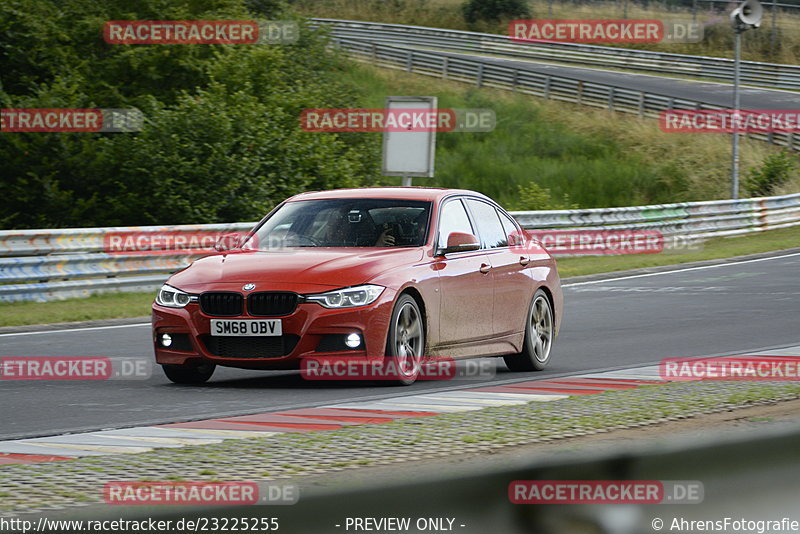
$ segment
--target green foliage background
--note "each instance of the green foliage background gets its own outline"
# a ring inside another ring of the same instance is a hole
[[[325,50],[323,35],[304,27],[299,42],[291,45],[109,45],[102,40],[102,26],[108,20],[271,20],[292,18],[281,0],[192,0],[180,3],[169,0],[70,0],[4,0],[0,5],[0,107],[7,108],[139,108],[147,118],[144,130],[135,134],[8,133],[0,136],[0,228],[16,228],[165,224],[256,220],[284,197],[308,189],[370,185],[379,179],[379,137],[350,134],[321,134],[304,132],[298,126],[300,110],[310,107],[354,107],[360,97],[358,90],[339,81],[336,73],[345,67],[341,59]]]

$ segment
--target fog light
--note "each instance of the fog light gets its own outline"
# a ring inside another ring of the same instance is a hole
[[[361,343],[361,335],[354,333],[352,333],[347,336],[345,340],[345,344],[350,348],[354,348],[358,347]]]
[[[172,338],[168,333],[167,335],[166,333],[161,335],[161,345],[164,347],[168,347],[172,345]]]

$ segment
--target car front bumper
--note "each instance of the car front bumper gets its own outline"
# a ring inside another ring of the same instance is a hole
[[[328,309],[316,303],[299,303],[293,313],[278,317],[255,317],[247,314],[235,317],[213,317],[203,313],[198,303],[194,302],[183,308],[169,308],[154,303],[152,307],[152,336],[156,362],[160,364],[187,365],[205,362],[225,366],[253,369],[298,369],[302,359],[308,357],[317,358],[331,356],[358,359],[375,360],[384,358],[387,335],[396,292],[387,287],[376,301],[367,306],[341,309]],[[281,321],[283,335],[278,339],[272,336],[211,336],[211,319],[234,319],[238,320],[277,319]],[[361,345],[353,350],[343,345],[344,337],[355,332],[363,337]],[[160,340],[162,334],[170,334],[174,341],[170,347],[163,346]]]

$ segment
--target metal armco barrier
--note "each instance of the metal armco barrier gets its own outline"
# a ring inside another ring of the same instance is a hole
[[[88,296],[92,294],[113,291],[154,291],[172,273],[184,267],[196,259],[213,251],[213,235],[247,231],[256,223],[236,223],[229,224],[96,228],[41,230],[16,230],[0,231],[0,302],[31,301],[46,301]],[[201,247],[188,250],[136,250],[136,237],[143,237],[145,246],[153,236],[167,236],[173,239],[182,238],[188,242],[194,235],[205,238]],[[134,249],[114,251],[108,236],[131,236]]]
[[[350,55],[353,59],[380,67],[399,69],[407,72],[474,84],[479,87],[489,87],[514,91],[550,99],[569,102],[649,117],[657,118],[661,111],[677,109],[686,110],[726,109],[700,102],[626,88],[621,85],[612,85],[587,82],[581,79],[547,74],[493,64],[486,58],[478,56],[472,58],[452,57],[446,52],[427,50],[423,51],[358,39],[334,36],[333,43]],[[768,142],[800,152],[800,135],[783,132],[766,134],[760,133],[741,134],[752,138]]]
[[[680,203],[634,207],[518,212],[511,213],[525,229],[591,230],[600,231],[623,230],[657,230],[665,236],[665,248],[677,247],[690,242],[700,242],[713,237],[724,237],[800,225],[800,194],[746,199]]]
[[[584,65],[595,67],[616,68],[730,82],[733,78],[733,59],[678,54],[583,44],[551,42],[533,43],[515,42],[507,36],[436,28],[331,19],[312,19],[314,23],[328,25],[336,38],[359,40],[400,47],[405,46],[518,58]],[[776,64],[751,61],[741,61],[741,81],[745,84],[781,89],[800,90],[800,65]]]
[[[167,276],[205,254],[214,252],[211,246],[185,254],[180,251],[108,252],[107,236],[115,234],[154,235],[186,235],[248,231],[255,223],[233,223],[235,224],[98,228],[77,229],[0,231],[0,301],[45,301],[86,296],[95,293],[114,291],[149,291],[157,289]],[[531,230],[658,230],[665,236],[665,248],[675,248],[714,237],[729,236],[800,225],[800,194],[771,197],[614,208],[519,212],[512,213],[524,228]]]

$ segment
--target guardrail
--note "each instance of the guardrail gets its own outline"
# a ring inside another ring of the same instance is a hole
[[[661,111],[676,109],[696,110],[707,109],[727,109],[702,102],[631,89],[622,86],[587,82],[581,79],[535,72],[519,68],[497,65],[480,56],[469,58],[455,57],[445,52],[423,51],[362,40],[333,36],[333,45],[339,47],[356,60],[382,67],[404,70],[408,72],[490,87],[515,91],[550,99],[570,102],[655,118]],[[768,134],[756,133],[741,134],[749,137],[800,151],[800,136],[790,132]]]
[[[45,301],[88,296],[92,294],[113,291],[150,291],[158,288],[170,274],[184,267],[196,259],[213,251],[214,235],[246,231],[252,228],[255,223],[163,226],[0,231],[0,302],[31,301]],[[190,244],[192,237],[202,236],[201,244],[190,248],[150,247],[155,236],[163,236]],[[117,244],[109,240],[110,236],[120,237],[122,242]],[[126,236],[131,238],[129,242],[124,242]]]
[[[314,23],[329,25],[334,37],[388,44],[399,47],[410,46],[427,49],[435,49],[583,65],[595,67],[616,68],[730,82],[733,78],[734,59],[679,54],[583,44],[554,42],[526,43],[513,41],[508,36],[437,28],[332,19],[312,19]],[[800,90],[800,65],[779,64],[748,61],[741,61],[741,83],[780,89]]]
[[[238,232],[249,230],[255,223],[237,223],[222,225],[200,225],[4,231],[0,231],[0,301],[44,301],[87,296],[91,294],[112,291],[155,291],[169,275],[200,257],[213,251],[213,245],[187,250],[149,250],[139,253],[124,249],[116,253],[108,245],[108,235],[143,235],[145,243],[153,240],[146,236],[190,236],[198,234]],[[594,230],[657,230],[664,235],[665,248],[678,247],[702,241],[711,237],[729,236],[800,225],[800,194],[760,198],[597,209],[512,212],[525,229]]]
[[[680,246],[688,242],[700,242],[713,237],[726,237],[800,225],[800,194],[732,200],[679,203],[634,207],[518,212],[511,213],[525,229],[593,230],[598,231],[627,230],[657,230],[665,237],[665,247]]]

